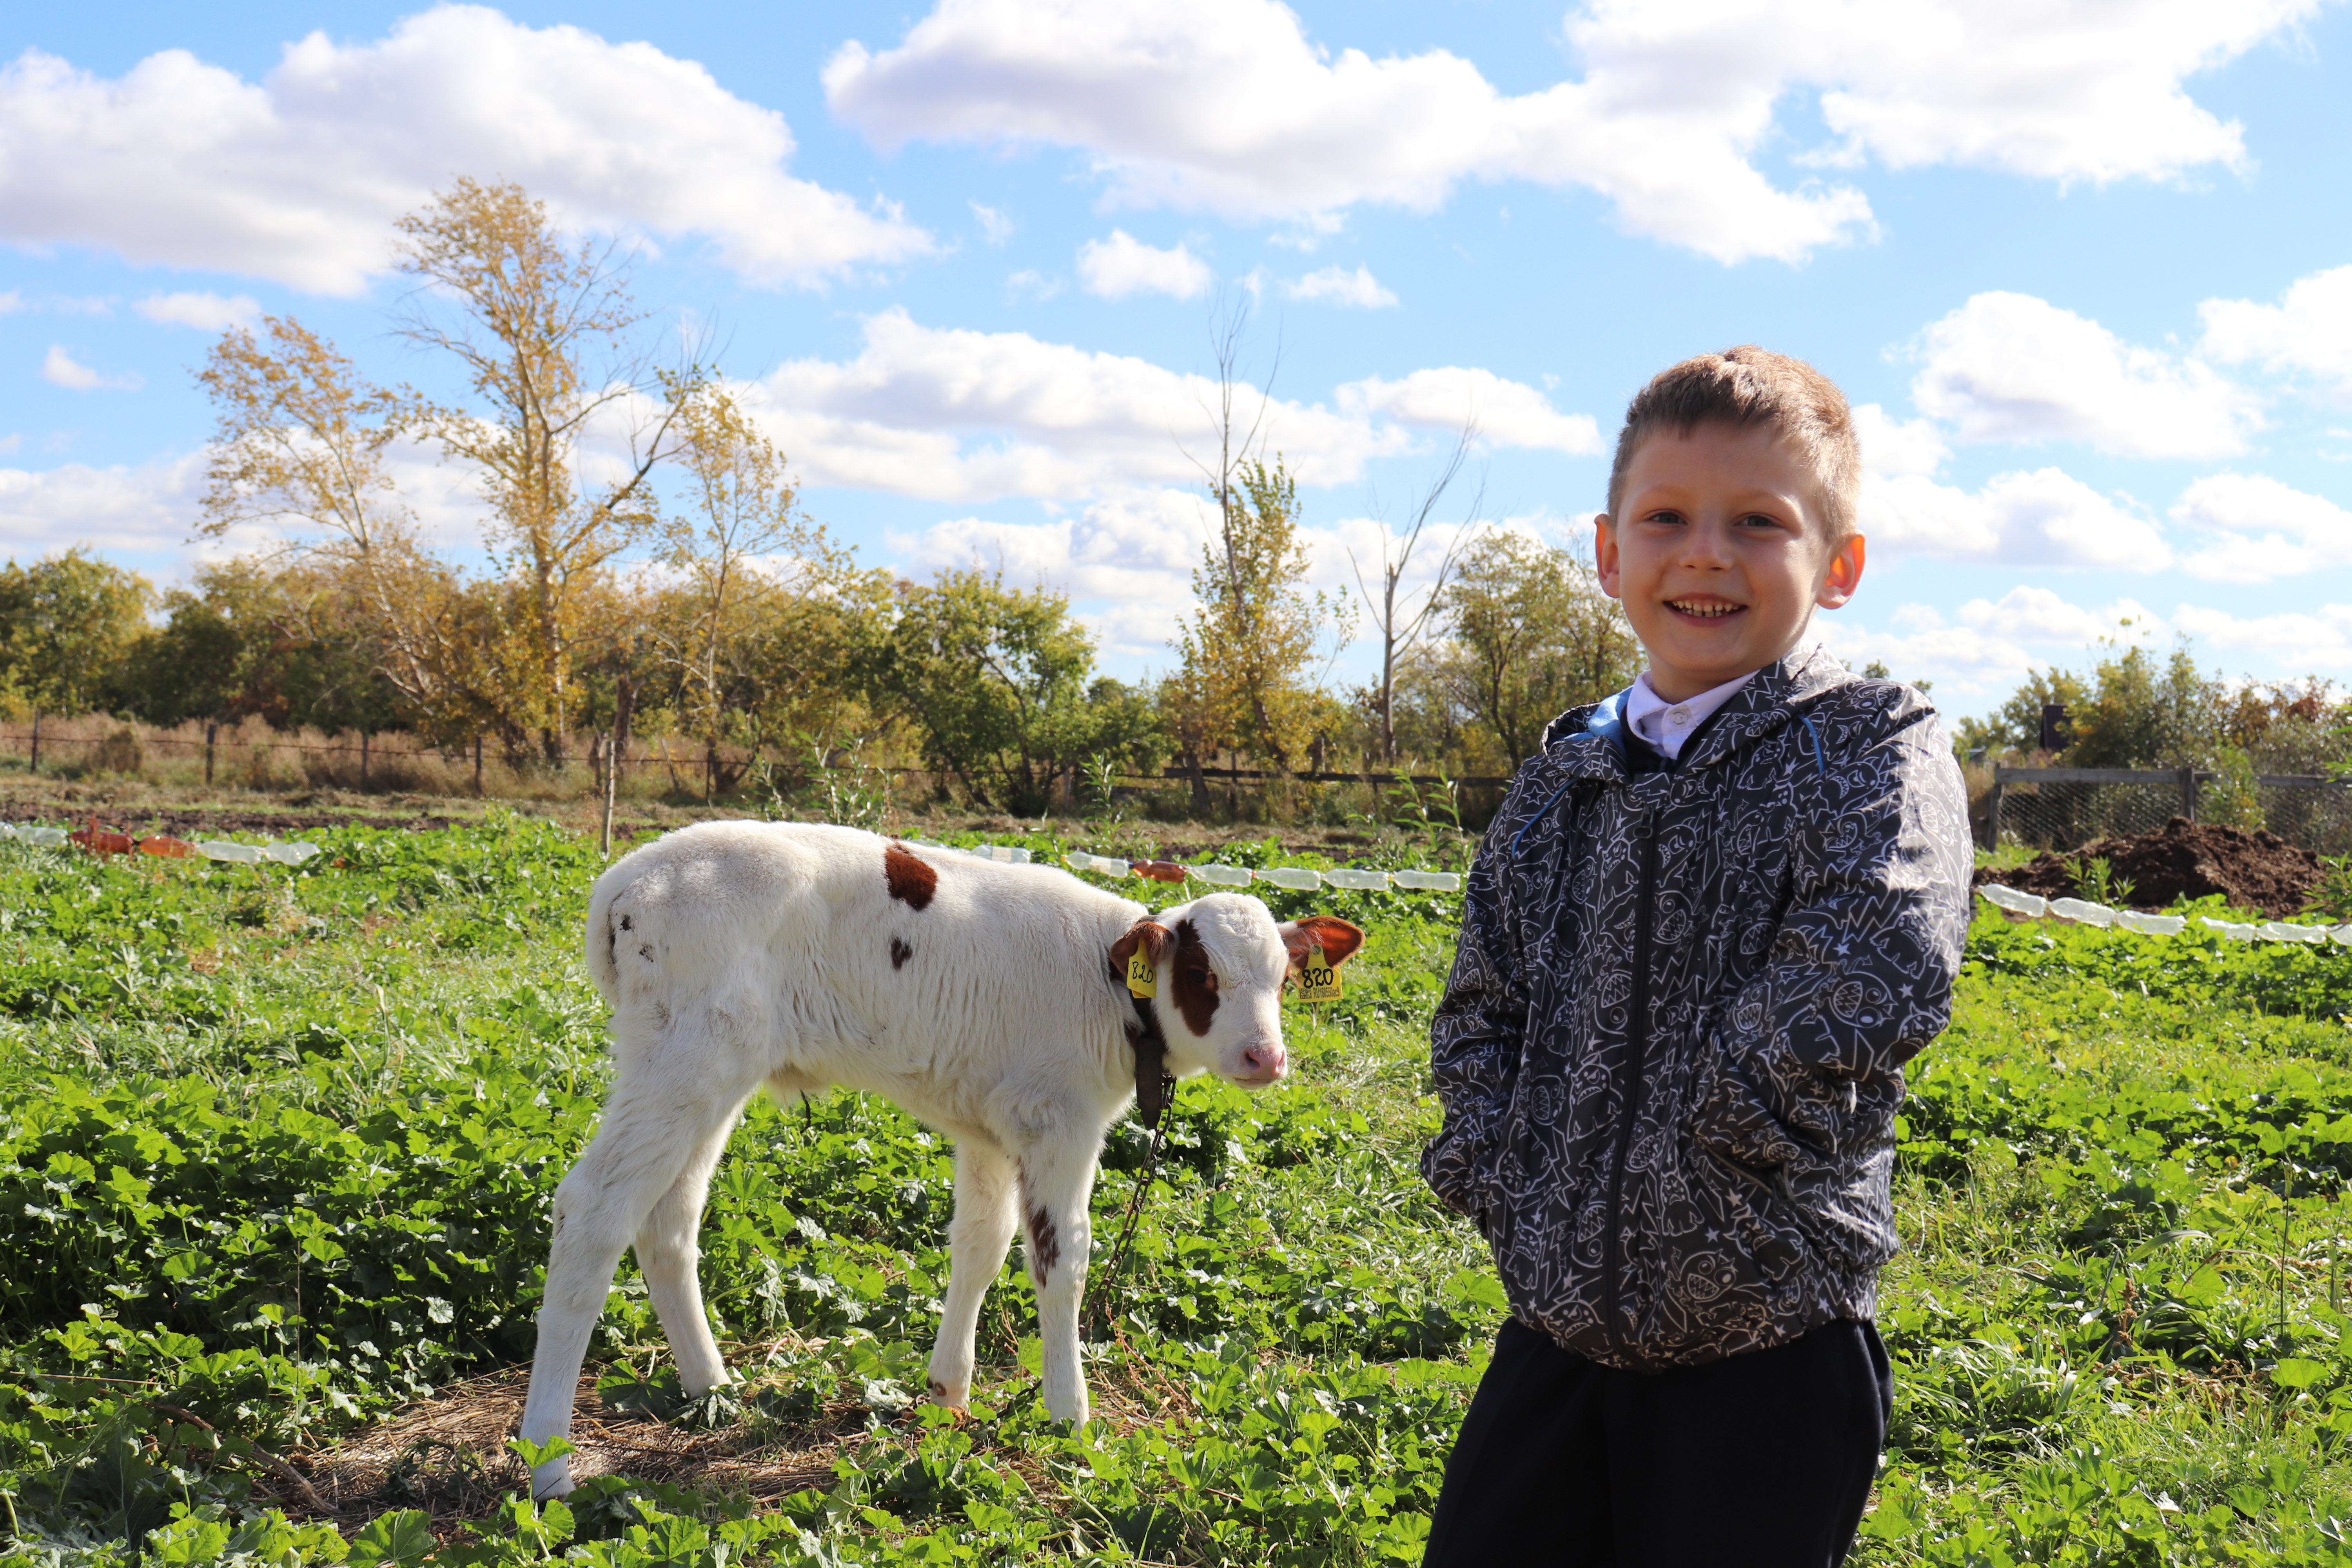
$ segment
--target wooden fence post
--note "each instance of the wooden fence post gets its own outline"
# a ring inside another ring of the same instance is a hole
[[[2194,768],[2183,767],[2178,771],[2181,801],[2181,814],[2189,822],[2196,822],[2199,789],[2197,775]]]
[[[215,718],[207,721],[205,729],[205,783],[206,789],[213,787],[215,773],[215,743],[219,721]]]
[[[30,772],[37,773],[39,766],[40,750],[41,711],[37,706],[32,714]]]
[[[483,794],[483,738],[478,734],[473,740],[473,786],[478,799]]]
[[[613,820],[618,778],[627,742],[628,725],[634,697],[635,682],[625,676],[617,679],[614,722],[610,742],[606,749],[602,810],[601,852],[606,860],[611,858]]]
[[[1997,850],[2000,847],[2002,807],[2004,791],[2003,770],[1997,763],[1994,768],[1994,781],[1988,796],[1987,808],[1987,839],[1985,847],[1988,850]]]
[[[367,790],[370,783],[372,734],[362,728],[362,734],[360,784],[362,791]]]

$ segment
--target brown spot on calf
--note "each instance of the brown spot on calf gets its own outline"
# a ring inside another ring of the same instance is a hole
[[[1206,1037],[1219,1003],[1217,979],[1193,923],[1189,918],[1180,921],[1175,929],[1173,968],[1173,1001],[1186,1026],[1194,1037]]]
[[[894,936],[889,943],[889,953],[894,972],[900,969],[913,954],[913,949],[900,938]]]
[[[1051,1212],[1042,1205],[1029,1209],[1026,1221],[1030,1240],[1030,1262],[1033,1275],[1041,1289],[1045,1286],[1051,1270],[1058,1263],[1061,1253],[1058,1235]]]
[[[937,883],[937,871],[901,844],[893,841],[885,848],[884,871],[889,896],[919,911],[926,908],[934,895]]]

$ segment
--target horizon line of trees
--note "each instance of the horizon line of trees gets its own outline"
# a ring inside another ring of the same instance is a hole
[[[805,513],[782,455],[723,378],[688,353],[661,362],[617,251],[564,237],[522,187],[460,178],[397,224],[396,269],[414,286],[391,312],[392,334],[425,353],[465,395],[443,398],[372,380],[334,344],[289,316],[224,332],[196,376],[216,414],[199,532],[220,540],[263,529],[286,542],[206,565],[168,592],[81,549],[0,569],[0,710],[110,713],[156,723],[262,718],[278,727],[410,732],[444,752],[488,743],[510,767],[554,767],[627,727],[698,748],[708,794],[732,794],[759,758],[911,762],[971,801],[1024,811],[1075,795],[1085,773],[1181,765],[1202,807],[1212,766],[1383,769],[1406,759],[1465,773],[1508,773],[1554,712],[1626,683],[1639,664],[1623,617],[1572,554],[1465,518],[1431,584],[1402,592],[1404,566],[1471,445],[1472,423],[1374,584],[1359,580],[1382,653],[1379,682],[1364,690],[1330,689],[1329,661],[1357,629],[1354,600],[1307,589],[1297,486],[1263,427],[1271,395],[1238,375],[1246,306],[1223,310],[1215,341],[1222,405],[1206,411],[1213,444],[1200,463],[1211,521],[1167,677],[1138,685],[1106,677],[1065,595],[971,565],[911,581],[871,567]],[[394,449],[415,445],[470,474],[486,507],[478,548],[463,555],[434,545],[394,476]]]

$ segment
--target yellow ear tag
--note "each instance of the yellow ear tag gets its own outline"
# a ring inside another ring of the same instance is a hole
[[[1319,944],[1310,945],[1298,976],[1298,990],[1302,1000],[1310,1004],[1336,1001],[1342,995],[1342,982],[1339,969],[1326,962]]]
[[[1131,953],[1127,966],[1126,984],[1131,995],[1139,998],[1153,998],[1157,994],[1156,969],[1144,948],[1139,944]]]

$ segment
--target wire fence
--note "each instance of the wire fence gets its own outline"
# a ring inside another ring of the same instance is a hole
[[[2003,843],[2040,850],[2072,850],[2102,837],[2129,837],[2158,830],[2175,816],[2196,821],[2211,802],[2216,773],[2195,771],[2000,766],[1979,817],[1980,840],[1988,848]],[[2252,823],[2303,848],[2326,856],[2352,854],[2352,784],[2316,776],[2263,774],[2255,779]]]

